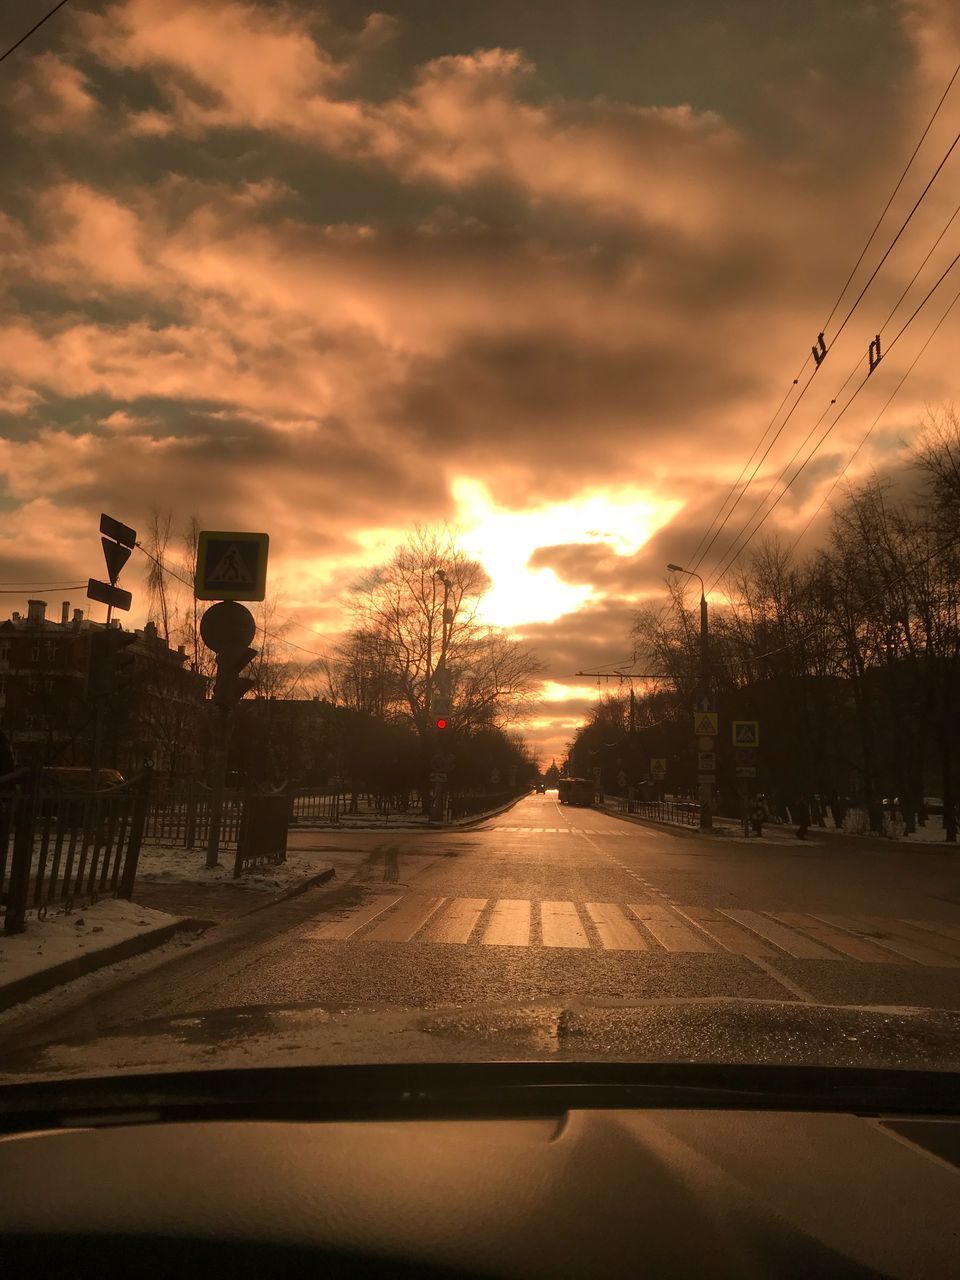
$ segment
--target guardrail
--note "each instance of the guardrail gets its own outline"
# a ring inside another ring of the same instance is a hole
[[[25,931],[27,911],[35,911],[42,921],[49,905],[62,905],[68,910],[78,903],[94,902],[99,896],[132,897],[148,806],[151,778],[149,771],[127,783],[97,791],[42,785],[37,773],[22,769],[0,781],[0,903],[4,912],[4,933],[13,934]]]

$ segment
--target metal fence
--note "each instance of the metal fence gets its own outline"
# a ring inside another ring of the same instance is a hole
[[[299,789],[290,793],[290,801],[289,820],[291,824],[316,822],[336,823],[339,819],[342,808],[342,798],[339,793],[313,789]]]
[[[208,841],[212,791],[198,782],[181,788],[159,792],[152,800],[146,818],[144,834],[147,839],[180,845],[186,848],[203,847]],[[220,833],[220,847],[235,848],[238,844],[243,804],[242,792],[230,791],[224,794]]]
[[[524,795],[529,789],[525,787],[516,788],[490,793],[477,793],[473,794],[461,793],[450,796],[447,807],[447,820],[456,821],[472,815],[481,814],[499,808]]]
[[[9,775],[0,794],[0,903],[4,912],[4,933],[12,934],[24,931],[28,911],[35,911],[41,920],[50,905],[62,905],[68,910],[79,903],[93,902],[100,896],[131,898],[148,807],[151,777],[149,772],[124,784],[99,791],[86,791],[53,787],[31,770]]]
[[[383,795],[361,793],[356,795],[328,790],[304,788],[271,796],[272,812],[280,814],[280,801],[287,826],[321,824],[380,823],[389,824],[391,817],[405,819],[423,817],[423,805],[419,793],[414,791]],[[145,820],[144,837],[188,848],[205,847],[209,833],[211,790],[203,784],[194,783],[172,788],[158,788],[151,801]],[[515,788],[491,793],[456,793],[447,798],[446,820],[453,821],[499,807],[524,794],[527,788]],[[228,790],[224,795],[220,845],[227,849],[239,849],[242,838],[245,792]]]
[[[660,822],[698,827],[700,818],[699,811],[699,804],[693,801],[675,800],[632,800],[617,796],[604,796],[604,803],[613,805],[618,811]]]

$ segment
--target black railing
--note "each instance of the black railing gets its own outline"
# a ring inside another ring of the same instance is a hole
[[[289,820],[291,824],[315,822],[334,823],[339,820],[342,804],[341,796],[337,793],[326,790],[305,788],[296,790],[290,793],[290,801]]]
[[[148,806],[151,779],[149,771],[127,783],[97,791],[53,786],[35,772],[24,770],[6,777],[0,784],[0,898],[5,916],[4,930],[7,935],[24,931],[28,911],[35,911],[41,920],[50,905],[61,905],[68,910],[77,904],[96,901],[99,896],[132,897]]]
[[[491,811],[506,805],[528,792],[529,788],[524,786],[490,793],[458,793],[450,796],[447,807],[447,820],[456,821],[466,817]]]
[[[604,796],[604,803],[613,807],[619,812],[631,814],[651,820],[667,823],[698,827],[700,819],[699,805],[696,801],[674,800],[632,800],[617,796]]]
[[[202,783],[192,783],[180,788],[166,790],[155,797],[147,814],[144,834],[147,839],[180,845],[190,849],[205,846],[209,832],[212,791]],[[228,848],[237,846],[242,815],[243,798],[241,792],[229,791],[224,794],[219,845]]]

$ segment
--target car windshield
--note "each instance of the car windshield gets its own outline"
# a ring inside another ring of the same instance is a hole
[[[960,313],[960,26],[943,0],[811,0],[806,4],[559,0],[454,4],[440,0],[5,0],[0,13],[0,460],[0,1077],[7,1082],[283,1064],[536,1061],[960,1068],[960,418],[954,404]]]

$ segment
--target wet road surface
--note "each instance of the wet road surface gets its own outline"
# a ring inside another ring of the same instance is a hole
[[[309,1012],[341,1022],[349,1013],[364,1030],[360,1041],[343,1038],[343,1053],[395,1055],[411,1012],[448,1036],[505,1037],[503,1051],[509,1053],[511,1026],[555,1030],[559,1020],[596,1019],[607,1040],[629,1039],[630,1010],[645,1009],[644,1034],[649,1036],[654,1005],[659,1019],[696,1021],[707,1002],[747,1002],[783,1017],[824,1007],[884,1009],[888,1023],[910,1009],[960,1011],[960,854],[930,847],[902,851],[881,841],[850,843],[813,832],[807,843],[762,842],[669,831],[591,810],[560,806],[551,794],[528,796],[511,810],[470,830],[428,832],[294,833],[290,844],[338,865],[336,882],[212,931],[196,943],[90,983],[84,1001],[4,1030],[0,1069],[102,1067],[107,1051],[147,1028],[191,1028],[210,1054],[238,1041],[237,1026],[263,1015],[275,1033],[280,1010]],[[726,1040],[737,1019],[724,1018]]]

